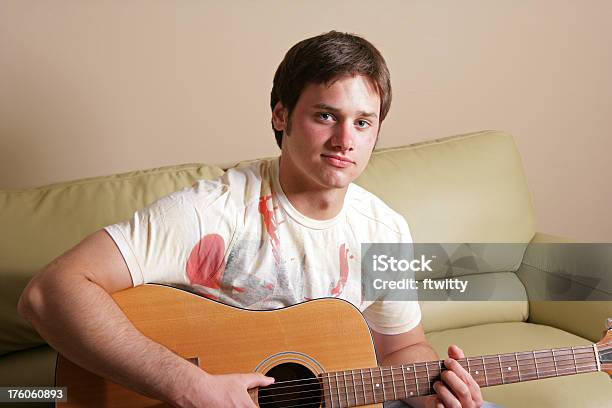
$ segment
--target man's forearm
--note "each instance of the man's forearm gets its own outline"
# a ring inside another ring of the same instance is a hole
[[[152,341],[141,334],[125,316],[103,288],[81,276],[61,275],[33,287],[20,310],[24,316],[50,345],[70,360],[97,374],[147,395],[177,405],[183,405],[184,392],[189,385],[198,383],[198,376],[204,376],[203,371],[177,356],[161,345]]]
[[[397,365],[404,364],[408,362],[412,363],[417,362],[434,361],[439,359],[437,354],[429,344],[425,342],[421,342],[401,349],[387,355],[380,364],[385,366],[392,365]]]

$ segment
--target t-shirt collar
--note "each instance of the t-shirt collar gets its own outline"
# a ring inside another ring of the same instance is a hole
[[[299,212],[291,203],[286,196],[282,189],[279,178],[280,170],[279,171],[280,156],[277,158],[272,160],[272,179],[273,187],[277,197],[279,204],[288,215],[297,222],[306,227],[314,229],[326,229],[331,227],[337,223],[344,215],[346,205],[352,185],[350,184],[344,199],[343,205],[341,210],[337,215],[330,219],[323,220],[319,220],[308,217]]]

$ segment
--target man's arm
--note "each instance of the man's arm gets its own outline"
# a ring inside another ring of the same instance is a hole
[[[163,346],[143,336],[130,322],[112,299],[111,294],[117,291],[132,287],[132,280],[126,264],[113,240],[105,231],[101,230],[93,234],[47,266],[32,279],[22,294],[18,304],[19,313],[28,320],[48,343],[67,358],[90,371],[147,395],[181,407],[200,406],[225,406],[229,403],[238,406],[254,406],[245,389],[270,384],[271,380],[261,374],[242,374],[219,376],[210,375],[172,352]]]
[[[415,397],[408,400],[413,407],[480,407],[483,402],[480,388],[476,382],[471,376],[456,360],[464,357],[462,350],[456,346],[450,346],[449,353],[450,358],[445,360],[445,365],[447,369],[442,375],[443,382],[439,382],[434,385],[437,397]],[[372,331],[373,338],[381,366],[398,365],[410,362],[417,362],[434,361],[439,359],[438,355],[428,343],[421,322],[416,327],[407,332],[395,335],[385,335]]]

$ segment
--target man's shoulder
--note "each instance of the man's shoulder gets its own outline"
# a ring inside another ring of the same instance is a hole
[[[262,167],[266,167],[270,166],[270,159],[258,159],[260,160],[247,161],[238,163],[233,167],[228,168],[225,172],[221,177],[221,179],[226,181],[243,180],[248,177],[261,178],[261,173]]]
[[[242,206],[258,193],[261,183],[261,178],[260,169],[263,161],[259,161],[233,167],[227,170],[221,175],[212,179],[201,179],[189,186],[171,193],[166,196],[161,198],[157,203],[178,203],[183,202],[188,203],[193,203],[199,206],[206,206],[224,196],[228,197],[230,202]]]
[[[244,205],[248,205],[253,200],[258,200],[262,190],[262,183],[270,184],[270,174],[272,163],[272,159],[263,159],[239,164],[229,169],[220,177],[220,181],[228,187],[231,196],[233,200]]]
[[[353,223],[375,223],[379,227],[390,233],[402,236],[409,233],[408,225],[403,215],[394,210],[383,200],[371,192],[351,182],[347,195],[347,210],[350,211],[349,222]]]

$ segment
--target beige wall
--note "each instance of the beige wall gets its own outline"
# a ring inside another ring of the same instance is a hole
[[[612,2],[608,1],[320,1],[287,2],[278,1],[200,1],[13,1],[0,1],[0,188],[18,188],[77,178],[186,162],[224,163],[278,153],[269,124],[269,95],[273,73],[287,49],[296,41],[332,29],[361,33],[385,54],[393,77],[394,101],[389,118],[383,126],[380,147],[394,146],[453,134],[484,129],[503,129],[515,135],[524,163],[542,231],[595,241],[612,241],[611,190],[612,66]]]

